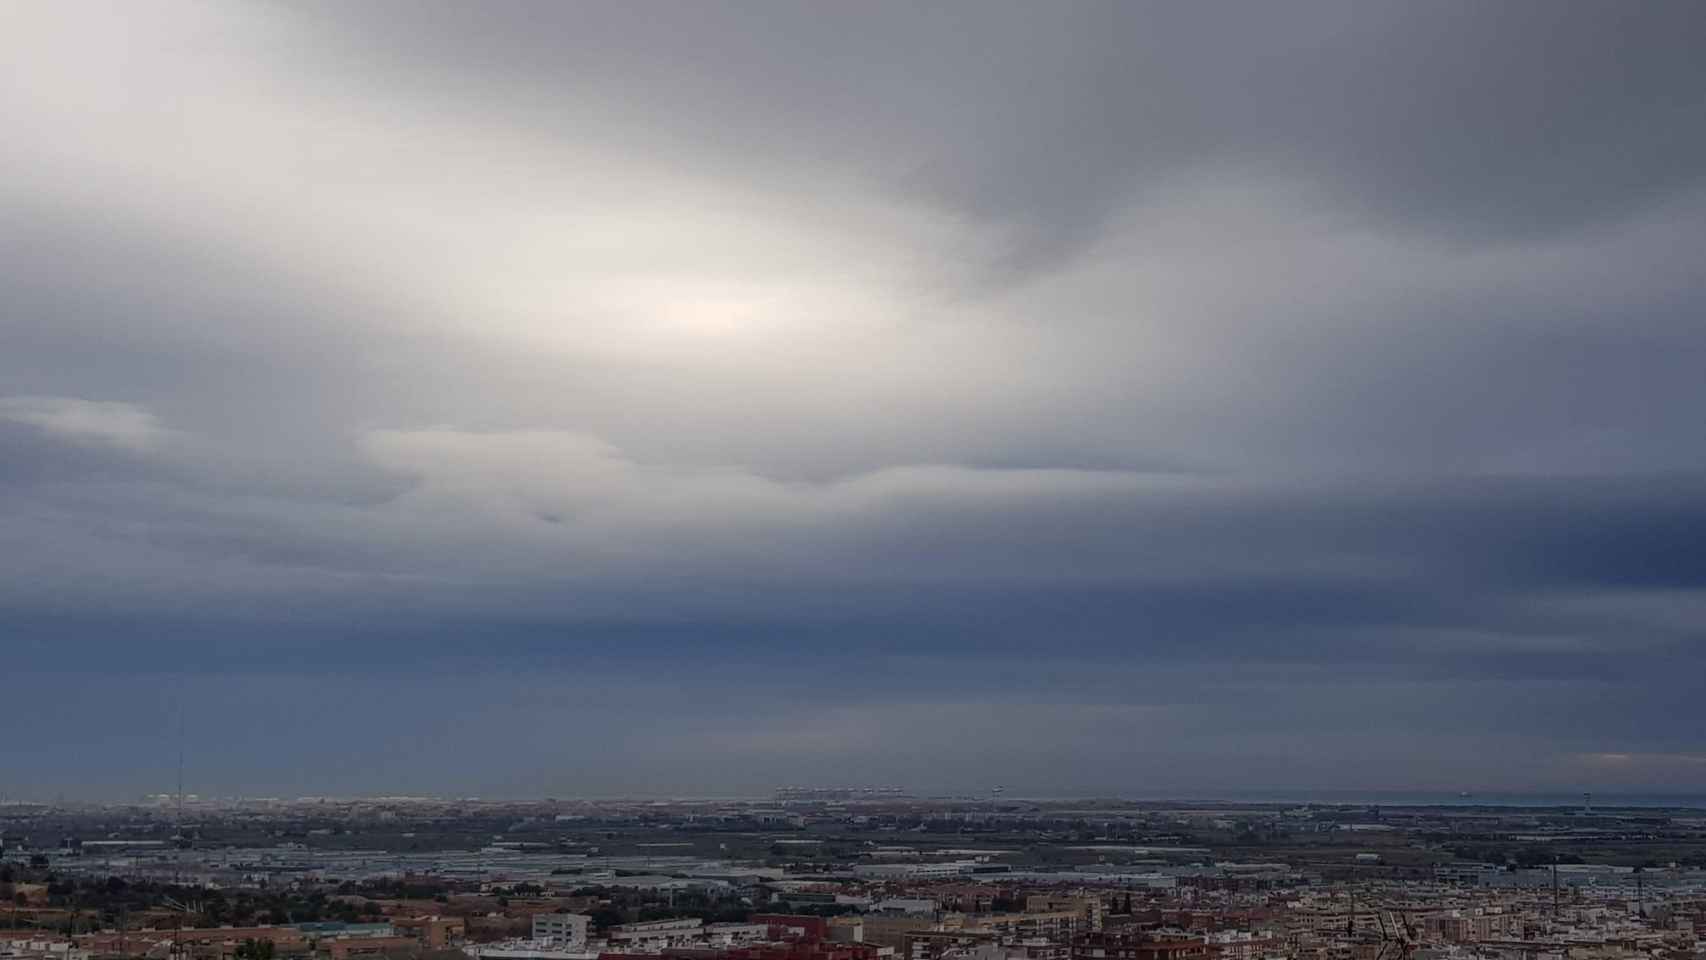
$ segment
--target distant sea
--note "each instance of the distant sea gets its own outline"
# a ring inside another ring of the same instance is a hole
[[[1553,807],[1580,808],[1584,806],[1583,793],[1505,792],[1466,792],[1311,790],[1270,790],[1260,791],[1145,796],[1127,793],[1120,795],[1122,799],[1146,802],[1225,804],[1230,803],[1372,805],[1400,807],[1409,806],[1490,807],[1538,808]],[[1706,793],[1595,793],[1590,798],[1594,809],[1625,808],[1674,808],[1706,810]]]

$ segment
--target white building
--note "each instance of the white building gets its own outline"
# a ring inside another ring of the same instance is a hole
[[[939,863],[875,864],[861,864],[853,867],[854,876],[866,879],[891,880],[917,880],[946,879],[972,873],[977,865],[975,861],[956,861]]]
[[[517,940],[489,944],[472,944],[463,948],[464,953],[475,960],[597,960],[598,952],[583,948],[575,948],[563,943],[547,941]]]
[[[7,960],[90,960],[91,952],[78,946],[67,940],[31,939],[19,939],[15,940],[0,941],[0,958]]]
[[[577,946],[586,944],[591,918],[585,915],[569,913],[535,914],[532,923],[532,940]]]

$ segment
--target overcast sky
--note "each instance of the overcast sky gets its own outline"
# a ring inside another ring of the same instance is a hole
[[[1706,791],[1706,4],[1678,2],[936,3],[6,3],[0,24],[0,793],[116,797],[173,788],[181,716],[191,791],[222,794],[455,792],[494,795],[763,792],[781,784],[894,783],[920,790],[1159,794],[1275,789]]]

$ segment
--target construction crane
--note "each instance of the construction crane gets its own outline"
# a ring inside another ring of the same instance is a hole
[[[1381,908],[1376,914],[1381,941],[1381,945],[1376,954],[1375,960],[1408,960],[1416,947],[1417,938],[1405,915],[1401,912],[1395,913],[1389,909]]]
[[[170,896],[164,896],[162,900],[163,906],[168,909],[180,914],[178,920],[173,929],[172,960],[178,960],[182,953],[181,934],[184,919],[190,916],[200,916],[202,912],[201,905],[199,901],[188,904],[181,902]]]

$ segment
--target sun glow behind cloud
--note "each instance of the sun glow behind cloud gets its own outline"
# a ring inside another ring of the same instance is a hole
[[[966,235],[927,211],[820,190],[717,179],[661,156],[637,155],[617,138],[567,141],[501,115],[475,116],[453,104],[398,114],[381,87],[353,96],[291,60],[305,51],[276,43],[294,25],[245,7],[211,11],[171,8],[95,38],[57,33],[61,19],[12,13],[40,35],[17,68],[44,89],[85,91],[83,109],[64,111],[42,99],[14,116],[21,136],[55,154],[55,164],[12,167],[12,189],[122,217],[173,225],[187,242],[286,265],[318,286],[333,282],[373,304],[365,323],[478,337],[488,348],[509,340],[516,349],[677,363],[705,356],[706,341],[741,340],[745,364],[782,363],[797,349],[833,352],[844,338],[892,326],[902,315],[901,296],[918,284],[917,256],[965,244]],[[163,125],[183,149],[116,156],[94,144],[108,137],[160,140]],[[554,102],[564,116],[598,111],[570,97]],[[184,31],[214,36],[186,47]],[[169,114],[134,107],[170,103]]]

